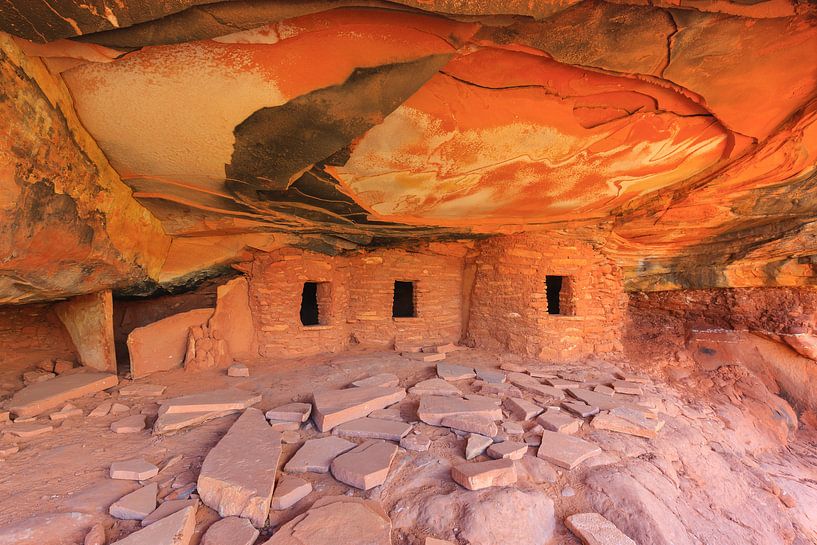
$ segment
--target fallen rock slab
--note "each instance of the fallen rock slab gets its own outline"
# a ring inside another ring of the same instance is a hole
[[[50,414],[49,416],[52,421],[61,421],[73,417],[83,417],[83,411],[71,404],[66,404],[60,411]]]
[[[278,462],[281,454],[281,434],[270,428],[261,410],[249,408],[243,413],[217,445],[208,453],[203,463],[197,482],[198,494],[205,505],[219,512],[220,516],[237,516],[249,519],[254,526],[261,527],[265,525],[269,512],[271,498],[273,493]]]
[[[143,384],[130,384],[119,388],[119,394],[123,397],[155,397],[160,396],[166,391],[166,386],[142,383]]]
[[[399,384],[399,378],[395,375],[391,373],[384,373],[376,375],[370,377],[352,382],[352,386],[357,387],[397,387]]]
[[[141,458],[133,459],[112,463],[110,467],[110,478],[115,479],[143,481],[152,478],[158,474],[158,467],[148,462]]]
[[[60,376],[44,382],[33,384],[22,389],[15,394],[10,401],[8,408],[10,412],[20,417],[36,416],[61,405],[67,401],[110,388],[118,385],[118,378],[115,374],[103,373],[78,373]]]
[[[492,437],[471,433],[466,441],[465,456],[466,460],[470,460],[484,453],[489,446],[492,445],[493,441]]]
[[[560,405],[563,409],[580,417],[585,418],[599,413],[599,407],[589,405],[583,402],[575,400],[563,400]]]
[[[411,424],[389,420],[366,417],[344,423],[334,428],[333,434],[340,436],[389,440],[398,442],[410,432],[412,428]]]
[[[536,421],[541,427],[545,430],[566,434],[572,434],[578,432],[583,424],[583,420],[571,416],[561,411],[555,410],[548,410],[539,416]]]
[[[460,464],[452,468],[451,475],[453,480],[468,490],[479,490],[490,487],[497,486],[507,486],[513,484],[517,481],[517,475],[513,460],[501,459],[490,461]]]
[[[463,394],[457,387],[440,378],[435,378],[419,382],[408,391],[410,394],[422,396],[423,395],[450,395],[459,396]]]
[[[628,395],[643,395],[643,390],[641,384],[634,382],[622,380],[617,380],[612,382],[612,386],[615,392]]]
[[[195,529],[196,507],[188,507],[184,509],[142,529],[111,545],[188,545],[191,541]]]
[[[575,535],[581,540],[584,545],[636,545],[635,541],[631,539],[622,532],[610,521],[598,513],[581,513],[569,516],[565,520],[565,524],[570,530]]]
[[[10,426],[2,428],[3,433],[22,438],[29,438],[38,436],[53,431],[53,426],[46,424],[33,422],[17,424],[16,422]]]
[[[503,400],[503,407],[513,416],[521,420],[529,420],[536,417],[543,412],[543,408],[522,398],[508,397]]]
[[[589,405],[597,407],[601,410],[610,410],[619,407],[625,407],[634,408],[638,406],[628,400],[622,399],[621,395],[609,395],[581,388],[568,388],[568,393],[575,398]]]
[[[490,384],[500,384],[506,382],[506,376],[504,372],[494,369],[490,369],[480,368],[475,370],[478,378],[483,381]]]
[[[59,513],[39,514],[0,526],[0,544],[5,545],[73,545],[77,543],[81,543],[98,516],[93,514],[72,511]]]
[[[311,493],[313,489],[311,483],[303,479],[289,475],[284,475],[279,480],[277,484],[272,498],[271,507],[272,510],[283,510],[291,507]]]
[[[372,501],[343,496],[322,497],[305,513],[296,517],[281,527],[264,545],[338,545],[342,544],[357,545],[391,545],[391,521],[379,505]]]
[[[270,420],[297,422],[301,423],[306,422],[311,414],[312,409],[312,405],[308,403],[292,403],[274,408],[266,412],[265,417]]]
[[[188,507],[198,507],[199,501],[198,499],[187,499],[183,500],[166,500],[141,521],[141,526],[145,527],[181,510]]]
[[[349,451],[335,458],[331,465],[332,475],[339,481],[362,490],[368,490],[384,483],[388,475],[391,464],[398,450],[397,444],[376,440],[369,440]]]
[[[483,416],[466,414],[464,415],[458,415],[446,416],[441,420],[440,425],[464,432],[473,433],[494,438],[498,433],[498,428],[496,424],[492,419]]]
[[[234,364],[229,366],[227,370],[227,375],[230,377],[249,377],[250,373],[249,369],[246,365],[242,364]]]
[[[285,465],[284,470],[291,473],[302,473],[306,472],[327,473],[333,460],[338,456],[356,447],[356,444],[336,436],[331,436],[322,438],[308,440],[304,444]]]
[[[172,433],[188,427],[200,424],[208,421],[214,419],[235,414],[238,410],[228,410],[224,411],[209,411],[188,413],[168,414],[164,414],[159,416],[154,424],[153,433],[157,435]]]
[[[400,447],[410,451],[421,452],[427,452],[431,445],[431,439],[423,434],[415,435],[407,435],[407,436],[400,440]]]
[[[367,416],[375,410],[384,408],[400,401],[405,398],[406,394],[405,390],[401,388],[365,387],[361,388],[351,388],[343,390],[327,390],[314,393],[313,397],[314,403],[313,419],[319,431],[323,432],[329,431],[339,424]]]
[[[122,434],[137,433],[144,430],[146,423],[145,419],[146,419],[145,415],[134,415],[122,419],[112,423],[110,426],[111,431],[118,434]]]
[[[256,541],[259,535],[259,531],[254,528],[247,520],[237,517],[227,517],[211,525],[203,537],[200,545],[253,545]]]
[[[596,429],[616,432],[646,438],[654,438],[663,427],[665,421],[647,417],[641,412],[627,408],[616,408],[608,412],[602,413],[596,416],[591,423],[591,426]]]
[[[573,436],[547,430],[543,432],[542,440],[537,456],[541,458],[565,469],[573,469],[586,460],[601,453],[601,449],[597,445]]]
[[[473,368],[463,366],[454,364],[438,363],[436,368],[437,374],[441,379],[449,381],[455,381],[469,379],[475,377],[475,372]]]
[[[159,415],[172,414],[235,411],[242,411],[261,401],[261,395],[240,390],[232,389],[225,389],[179,397],[162,401],[159,411]]]
[[[487,450],[488,456],[495,459],[501,459],[520,460],[527,452],[529,446],[525,443],[513,441],[502,441],[504,442],[492,444]]]
[[[156,509],[158,489],[157,483],[151,483],[126,495],[115,502],[109,508],[109,513],[112,517],[124,520],[142,520]]]
[[[503,417],[500,407],[489,401],[481,399],[465,399],[448,396],[423,396],[420,400],[418,411],[418,417],[424,422],[431,425],[440,426],[443,418],[455,416],[477,416],[486,418],[490,420],[499,420]]]

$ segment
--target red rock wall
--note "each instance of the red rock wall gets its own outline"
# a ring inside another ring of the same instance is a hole
[[[621,350],[620,338],[624,320],[627,299],[624,291],[620,272],[609,259],[584,242],[563,240],[550,236],[527,234],[488,239],[477,244],[476,275],[471,302],[468,336],[477,346],[498,350],[506,350],[554,361],[565,361],[593,354],[602,354]],[[569,310],[571,315],[549,315],[545,283],[546,275],[569,276],[569,286],[563,287],[562,308]]]
[[[33,305],[0,307],[0,363],[4,366],[13,362],[27,365],[45,359],[61,358],[77,360],[76,351],[68,333],[54,311],[52,305],[38,305]]]
[[[301,355],[340,350],[352,343],[376,346],[418,346],[459,341],[462,327],[462,278],[464,247],[455,245],[433,244],[414,251],[387,249],[343,256],[332,257],[292,248],[257,254],[250,268],[250,302],[257,328],[260,355],[265,358]],[[318,290],[322,324],[315,326],[303,326],[300,320],[301,295],[304,282],[325,282],[329,285]],[[392,318],[393,284],[396,280],[415,281],[415,318]]]

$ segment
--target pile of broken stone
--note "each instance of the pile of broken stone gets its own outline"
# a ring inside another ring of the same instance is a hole
[[[292,402],[263,412],[252,407],[261,402],[262,396],[233,388],[161,400],[152,433],[169,434],[229,414],[241,414],[223,438],[207,454],[197,477],[162,479],[182,456],[173,457],[160,467],[140,458],[112,463],[109,478],[139,481],[143,486],[110,506],[109,514],[119,519],[140,520],[143,528],[116,542],[120,545],[187,545],[192,539],[200,502],[218,512],[222,519],[209,527],[201,543],[205,545],[253,545],[274,511],[287,510],[313,492],[311,483],[297,476],[308,472],[329,473],[338,481],[363,492],[384,484],[401,447],[406,453],[427,451],[434,446],[429,435],[415,429],[419,423],[447,429],[465,439],[464,462],[451,467],[450,478],[469,491],[516,484],[518,462],[535,450],[536,456],[568,471],[602,452],[598,446],[579,436],[587,426],[647,438],[655,437],[664,424],[642,395],[649,382],[638,377],[603,374],[596,370],[573,367],[502,365],[501,369],[482,369],[440,362],[436,366],[437,377],[419,382],[405,390],[395,374],[385,373],[358,380],[343,389],[315,391],[310,403]],[[391,543],[391,522],[378,503],[349,496],[320,497],[309,509],[277,529],[265,545],[344,543]],[[33,384],[13,396],[10,409],[18,418],[4,433],[19,434],[40,433],[24,421],[76,398],[117,385],[117,376],[101,373],[77,373]],[[566,517],[565,525],[585,543],[631,544],[635,543],[598,513],[579,513]],[[133,384],[119,388],[120,396],[161,396],[165,387],[148,384]],[[114,433],[134,433],[145,429],[146,417],[141,414],[111,423]],[[304,432],[310,435],[279,470],[283,444],[298,444]],[[104,529],[95,526],[86,540],[86,545],[104,545]],[[89,416],[115,413],[118,404],[105,400]],[[52,421],[77,410],[68,404],[51,415]],[[248,376],[249,370],[240,364],[227,371],[232,376]],[[429,537],[426,544],[452,543]],[[417,403],[416,420],[410,405],[403,400]],[[355,525],[342,523],[355,515]]]

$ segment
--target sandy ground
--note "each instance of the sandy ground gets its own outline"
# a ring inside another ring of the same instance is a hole
[[[527,493],[547,496],[555,503],[555,543],[579,543],[560,522],[565,515],[592,510],[602,512],[643,545],[660,544],[817,543],[817,453],[813,431],[802,429],[795,434],[769,410],[769,402],[751,379],[739,374],[738,378],[694,375],[668,385],[657,375],[644,397],[654,402],[667,425],[657,439],[651,440],[585,428],[580,434],[602,446],[604,454],[570,473],[552,468],[553,483],[522,472],[517,488]],[[223,417],[169,436],[154,436],[148,431],[127,435],[115,435],[108,426],[126,414],[99,418],[71,418],[57,425],[51,434],[17,442],[21,450],[0,463],[0,544],[5,545],[19,530],[54,523],[64,529],[63,537],[37,545],[80,543],[75,537],[96,520],[106,524],[110,541],[132,532],[137,523],[112,520],[107,514],[108,505],[137,486],[133,483],[107,479],[110,463],[139,456],[158,465],[179,454],[185,457],[167,473],[196,475],[207,452],[223,436],[236,417]],[[464,440],[448,430],[419,423],[416,427],[434,440],[429,453],[400,452],[384,485],[368,492],[351,489],[327,475],[305,474],[315,491],[291,509],[271,514],[271,524],[257,541],[262,544],[274,528],[306,510],[319,496],[347,494],[378,500],[393,519],[395,544],[419,544],[428,535],[455,540],[458,534],[439,535],[452,520],[431,516],[422,507],[434,499],[445,498],[444,505],[461,505],[464,491],[448,478],[451,464],[463,460]],[[252,363],[250,378],[230,378],[222,371],[187,372],[180,370],[158,373],[137,382],[167,385],[163,398],[229,387],[262,393],[263,399],[258,408],[265,410],[290,401],[308,401],[314,390],[343,388],[355,380],[383,372],[396,373],[405,387],[435,375],[434,364],[406,359],[393,352],[356,350],[345,353],[285,361]],[[504,360],[525,364],[522,358],[469,349],[449,355],[448,362],[496,369]],[[135,413],[156,411],[158,398],[120,398]],[[103,398],[118,399],[116,390],[107,396],[86,397],[72,402],[88,414]],[[199,508],[197,538],[218,517],[211,509]],[[0,384],[16,384],[21,370],[11,365],[0,370]],[[617,369],[611,362],[578,362],[575,368]],[[795,499],[795,507],[786,507],[775,492],[778,487]],[[416,407],[416,398],[410,396],[400,404],[409,418]],[[77,513],[55,521],[42,520],[44,514]],[[285,444],[282,466],[299,446]],[[314,429],[301,432],[302,440],[320,435]],[[467,513],[455,513],[461,526],[468,524]],[[455,383],[468,392],[471,380]],[[503,520],[488,522],[501,529]],[[626,367],[627,362],[617,361],[618,368]]]

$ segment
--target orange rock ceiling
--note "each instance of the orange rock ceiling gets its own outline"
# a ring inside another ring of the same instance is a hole
[[[81,4],[56,0],[49,11],[34,3],[12,0],[1,6],[0,111],[8,121],[0,137],[0,247],[12,257],[0,264],[0,303],[55,299],[110,286],[127,294],[194,282],[241,258],[243,250],[295,245],[329,253],[428,238],[463,238],[524,231],[559,231],[596,244],[622,265],[628,289],[814,284],[813,256],[817,255],[817,175],[817,6],[808,2],[703,0],[627,1],[488,1],[199,2],[187,0]],[[31,230],[58,244],[39,246],[19,234]]]

